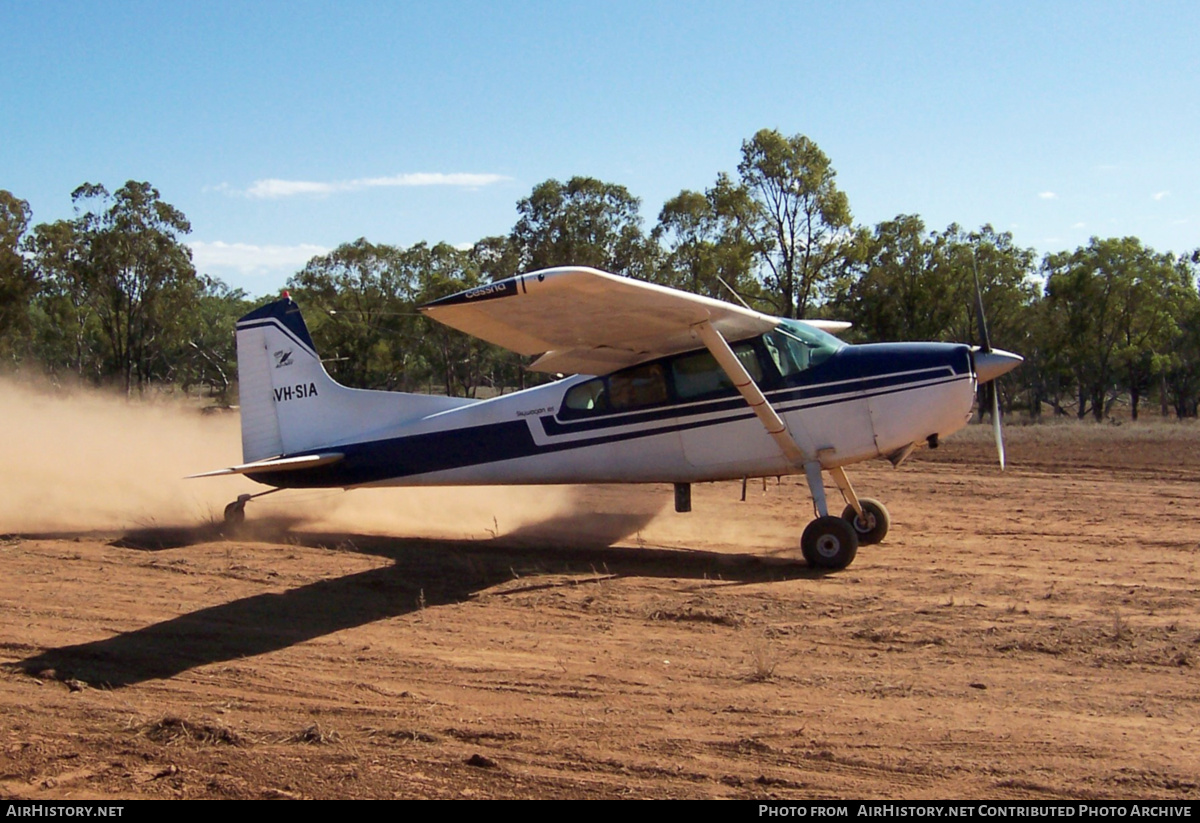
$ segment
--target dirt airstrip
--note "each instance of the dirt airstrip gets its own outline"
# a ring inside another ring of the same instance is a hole
[[[0,798],[650,797],[655,798],[1200,798],[1200,427],[1168,424],[1009,427],[1009,471],[998,472],[985,427],[974,427],[895,470],[878,461],[850,473],[860,493],[887,502],[893,532],[841,573],[814,573],[795,548],[812,508],[800,479],[750,481],[746,503],[739,483],[699,486],[689,516],[671,512],[669,487],[283,493],[251,504],[247,534],[223,536],[214,516],[226,500],[255,487],[246,480],[181,481],[181,475],[238,461],[237,419],[92,397],[63,398],[4,386],[0,414],[10,435],[0,511]]]

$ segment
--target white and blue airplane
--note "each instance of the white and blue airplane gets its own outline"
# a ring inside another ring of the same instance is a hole
[[[535,359],[529,369],[574,377],[485,400],[346,388],[325,371],[297,305],[288,297],[264,305],[237,321],[237,340],[243,464],[197,476],[240,474],[275,488],[257,495],[243,494],[225,510],[227,523],[241,524],[248,500],[286,488],[511,484],[674,483],[676,510],[690,511],[690,483],[804,473],[817,515],[801,535],[801,553],[815,567],[838,570],[851,564],[859,545],[881,542],[890,524],[883,504],[855,494],[844,467],[881,456],[898,465],[922,442],[931,446],[968,423],[977,386],[1016,368],[1022,357],[989,347],[942,343],[846,344],[828,332],[848,328],[848,322],[785,320],[724,302],[583,267],[562,267],[523,274],[436,300],[420,310],[434,320]],[[847,503],[841,516],[830,514],[823,475],[828,472]]]

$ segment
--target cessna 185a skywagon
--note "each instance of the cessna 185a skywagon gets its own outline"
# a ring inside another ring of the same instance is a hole
[[[428,317],[518,353],[537,356],[529,369],[576,376],[486,400],[351,389],[338,384],[324,370],[298,306],[288,297],[262,306],[236,323],[244,464],[199,476],[236,473],[277,488],[506,484],[675,483],[677,511],[690,511],[690,483],[804,473],[818,514],[801,536],[801,552],[812,566],[839,570],[853,561],[859,545],[880,542],[889,527],[888,511],[877,501],[856,496],[843,467],[882,455],[897,465],[922,441],[932,445],[967,424],[977,384],[992,380],[1020,364],[1020,356],[983,346],[930,343],[848,345],[830,334],[848,323],[780,319],[728,303],[586,268],[564,267],[523,274],[436,300],[421,309]],[[841,516],[830,515],[822,472],[828,472],[848,504]],[[241,523],[248,494],[226,507],[226,521]]]

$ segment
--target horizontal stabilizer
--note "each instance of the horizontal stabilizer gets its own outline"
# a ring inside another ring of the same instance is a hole
[[[251,474],[268,471],[293,471],[309,469],[330,464],[339,461],[345,456],[341,453],[322,453],[310,455],[262,460],[204,473],[189,475],[184,479],[189,479],[234,474]]]

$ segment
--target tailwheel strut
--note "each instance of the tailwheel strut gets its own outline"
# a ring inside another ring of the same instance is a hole
[[[227,527],[235,528],[243,524],[245,520],[245,506],[251,500],[282,490],[280,487],[255,494],[240,494],[235,501],[228,504],[224,510],[224,522]]]

